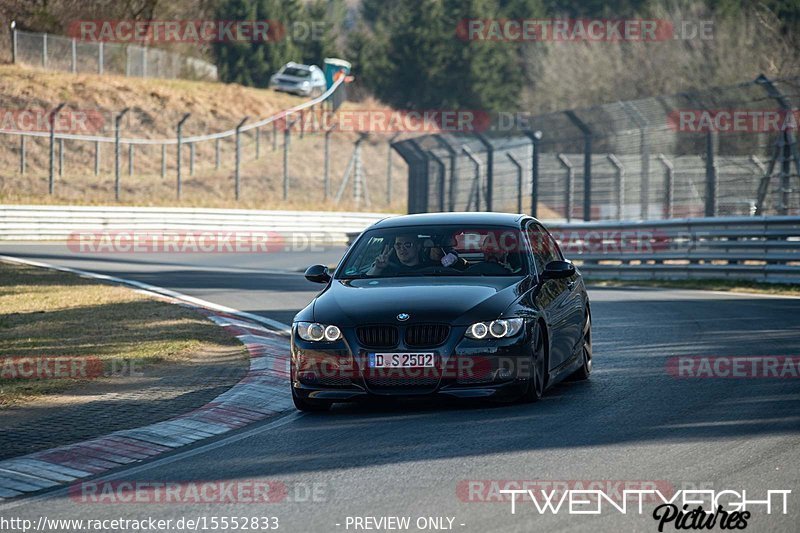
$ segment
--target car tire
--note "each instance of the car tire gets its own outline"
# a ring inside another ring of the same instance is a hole
[[[583,337],[581,349],[581,366],[566,379],[569,381],[583,381],[589,379],[592,369],[592,348],[591,325],[591,316],[587,308],[586,319],[584,324],[583,333]]]
[[[539,401],[543,396],[546,383],[546,349],[544,343],[545,336],[538,323],[535,327],[535,337],[531,368],[532,372],[527,384],[526,389],[521,399],[523,403],[533,403]]]
[[[325,412],[331,409],[332,403],[331,401],[304,399],[296,395],[294,390],[292,387],[292,399],[296,409],[303,412]]]

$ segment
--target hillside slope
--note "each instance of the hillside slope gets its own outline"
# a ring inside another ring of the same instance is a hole
[[[192,113],[183,130],[185,137],[232,129],[245,115],[252,122],[303,102],[304,98],[232,84],[71,74],[8,65],[0,67],[0,118],[5,118],[0,129],[11,129],[23,110],[35,111],[40,117],[61,102],[67,103],[66,114],[78,112],[78,133],[114,136],[114,115],[128,106],[131,110],[121,123],[121,137],[174,138],[177,123],[185,113]],[[283,201],[283,135],[280,131],[274,151],[271,126],[260,131],[260,148],[257,160],[254,129],[242,138],[241,201],[234,201],[233,179],[235,152],[231,138],[221,140],[220,169],[215,169],[215,142],[197,144],[194,174],[190,176],[189,147],[183,151],[183,181],[181,202],[175,200],[176,148],[168,145],[166,179],[161,177],[161,146],[137,146],[134,150],[134,174],[129,176],[128,146],[121,147],[122,205],[169,205],[288,209],[339,209],[368,208],[363,203],[354,205],[351,182],[340,204],[323,200],[323,136],[319,134],[292,135],[289,155],[290,199]],[[100,175],[94,175],[94,142],[65,140],[63,175],[57,179],[55,195],[48,195],[49,148],[47,138],[27,139],[27,172],[20,175],[20,136],[0,133],[0,203],[43,203],[106,204],[114,202],[114,144],[101,144]],[[388,144],[386,135],[371,135],[361,151],[371,204],[368,209],[403,211],[405,204],[405,163],[393,154],[393,205],[385,205]],[[334,196],[352,155],[355,134],[338,133],[331,136],[331,189]],[[379,109],[383,106],[369,102],[360,104],[346,103],[345,108]],[[82,116],[90,119],[80,124]]]

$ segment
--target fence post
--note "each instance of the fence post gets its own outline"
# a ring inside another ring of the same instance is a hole
[[[161,177],[163,180],[166,176],[166,144],[162,144],[161,157]]]
[[[284,133],[283,169],[283,200],[288,200],[289,184],[288,159],[288,154],[290,145],[291,129],[297,119],[294,121],[290,121],[287,115],[286,125]]]
[[[49,193],[50,195],[54,194],[54,181],[55,183],[54,175],[55,153],[55,120],[58,113],[66,104],[61,102],[50,114],[49,118],[50,126],[50,135],[49,158]]]
[[[241,128],[248,119],[249,117],[245,116],[236,127],[235,138],[235,199],[238,201],[240,197],[240,169],[241,153],[240,146]]]
[[[369,206],[370,204],[367,184],[363,172],[361,157],[361,150],[362,142],[367,138],[368,134],[363,132],[361,132],[358,139],[356,140],[353,154],[354,168],[354,179],[353,196],[356,206],[360,207],[362,197],[364,200],[366,205]]]
[[[71,69],[72,73],[77,73],[77,60],[76,39],[72,37],[71,44]]]
[[[16,64],[17,52],[17,43],[18,45],[17,38],[16,23],[13,19],[10,24],[11,33],[12,51],[12,64]]]
[[[189,142],[190,152],[190,176],[194,176],[195,156],[195,143],[194,142],[190,143]]]
[[[592,163],[591,159],[592,153],[592,132],[588,125],[580,119],[574,111],[570,110],[565,112],[567,116],[582,133],[584,138],[584,148],[583,197],[583,221],[591,221],[591,212],[592,202],[591,198],[592,190],[592,181],[591,177]]]
[[[615,167],[615,187],[617,210],[617,219],[622,220],[624,216],[625,191],[624,190],[625,170],[620,160],[613,154],[607,154],[606,157],[610,164]]]
[[[467,209],[468,211],[471,204],[474,195],[476,202],[476,211],[480,211],[480,185],[481,163],[472,150],[463,145],[462,150],[470,159],[473,163],[475,168],[475,174],[473,186],[467,205]]]
[[[125,46],[126,66],[125,73],[126,77],[130,77],[130,46]]]
[[[220,166],[220,146],[221,140],[222,139],[218,138],[215,141],[215,169],[218,170]]]
[[[750,155],[748,159],[751,163],[757,167],[759,172],[763,175],[767,170],[767,166],[755,155]]]
[[[99,141],[95,141],[95,157],[94,174],[95,176],[99,175],[100,167],[100,143]]]
[[[716,216],[717,208],[717,203],[716,199],[717,193],[717,180],[714,150],[714,134],[711,130],[706,133],[706,151],[705,186],[705,211],[704,215],[707,217],[712,217]]]
[[[48,41],[47,40],[47,33],[44,33],[43,36],[42,58],[42,64],[44,69],[47,69],[47,45]]]
[[[641,169],[640,176],[640,214],[642,219],[647,219],[649,215],[649,164],[650,160],[649,145],[647,134],[647,128],[649,124],[645,117],[629,102],[623,102],[622,105],[624,111],[631,117],[638,127],[640,135],[640,165]]]
[[[330,127],[326,128],[324,136],[324,175],[323,179],[324,183],[324,200],[328,200],[330,193],[330,138],[333,130],[336,126],[335,122]]]
[[[133,176],[134,172],[134,157],[135,153],[134,150],[134,146],[133,144],[129,144],[128,157],[128,170],[129,176]]]
[[[449,154],[450,166],[450,181],[448,193],[448,207],[449,211],[454,211],[455,207],[457,187],[457,172],[456,165],[458,153],[441,135],[436,135],[435,139],[439,145],[443,147]]]
[[[255,158],[257,161],[260,157],[260,128],[256,128],[255,131]]]
[[[445,212],[445,172],[446,166],[443,160],[429,149],[426,154],[436,162],[439,168],[438,177],[439,212]]]
[[[123,117],[129,110],[129,108],[124,108],[115,118],[115,192],[115,200],[119,202],[120,196],[120,124]]]
[[[64,139],[59,137],[58,147],[59,145],[59,157],[58,174],[59,178],[64,176],[63,175],[64,150]]]
[[[146,45],[142,47],[142,76],[143,78],[147,77],[147,47]]]
[[[537,217],[539,189],[539,167],[540,143],[542,136],[542,131],[532,131],[528,130],[523,133],[531,140],[532,146],[531,173],[531,216]]]
[[[188,120],[192,113],[186,113],[182,118],[177,125],[177,148],[176,171],[176,195],[178,200],[180,201],[182,184],[181,167],[182,130],[183,124]]]
[[[515,159],[512,154],[507,152],[506,155],[509,160],[515,166],[517,170],[517,212],[522,214],[522,199],[523,167],[521,163]]]
[[[20,174],[24,174],[26,170],[26,135],[20,135]]]
[[[300,129],[299,138],[302,139],[304,138],[305,118],[305,114],[304,110],[300,110],[300,116],[298,120],[299,120],[300,124]]]
[[[104,42],[100,40],[98,48],[98,72],[101,76],[104,71]]]
[[[674,168],[672,163],[663,154],[659,154],[657,157],[664,167],[664,217],[668,219],[673,218],[673,205],[674,183]]]
[[[277,121],[276,119],[273,123],[272,145],[272,151],[276,151],[278,146],[277,141]]]
[[[571,217],[573,198],[574,167],[567,157],[563,154],[558,154],[557,158],[560,163],[567,171],[567,179],[565,185],[565,194],[564,198],[565,208],[565,218],[567,222],[571,222]]]
[[[781,182],[779,214],[788,214],[791,188],[790,190],[791,163],[794,161],[797,174],[800,175],[800,155],[797,148],[797,140],[790,129],[782,129],[774,148],[773,157],[770,161],[768,169],[764,174],[758,189],[756,209],[757,214],[763,214],[771,177],[777,160],[780,159],[782,163],[780,172]],[[777,101],[786,119],[787,115],[793,113],[793,104],[777,88],[772,81],[763,74],[756,78],[755,82],[763,86],[769,97]]]
[[[488,139],[483,135],[477,132],[475,136],[484,146],[487,150],[486,193],[486,211],[493,211],[493,181],[494,159],[494,147]]]

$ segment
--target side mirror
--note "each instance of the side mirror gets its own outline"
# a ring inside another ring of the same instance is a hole
[[[542,279],[562,279],[570,277],[574,275],[576,271],[575,266],[569,261],[551,261],[546,265],[543,273],[542,274]]]
[[[304,274],[306,279],[309,281],[317,283],[327,283],[331,280],[331,275],[329,274],[327,266],[319,264],[308,267]]]

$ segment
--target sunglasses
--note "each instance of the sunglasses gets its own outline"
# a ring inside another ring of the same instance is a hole
[[[394,247],[396,250],[400,250],[404,248],[404,249],[409,250],[413,247],[415,243],[411,242],[406,242],[404,243],[394,243]]]

